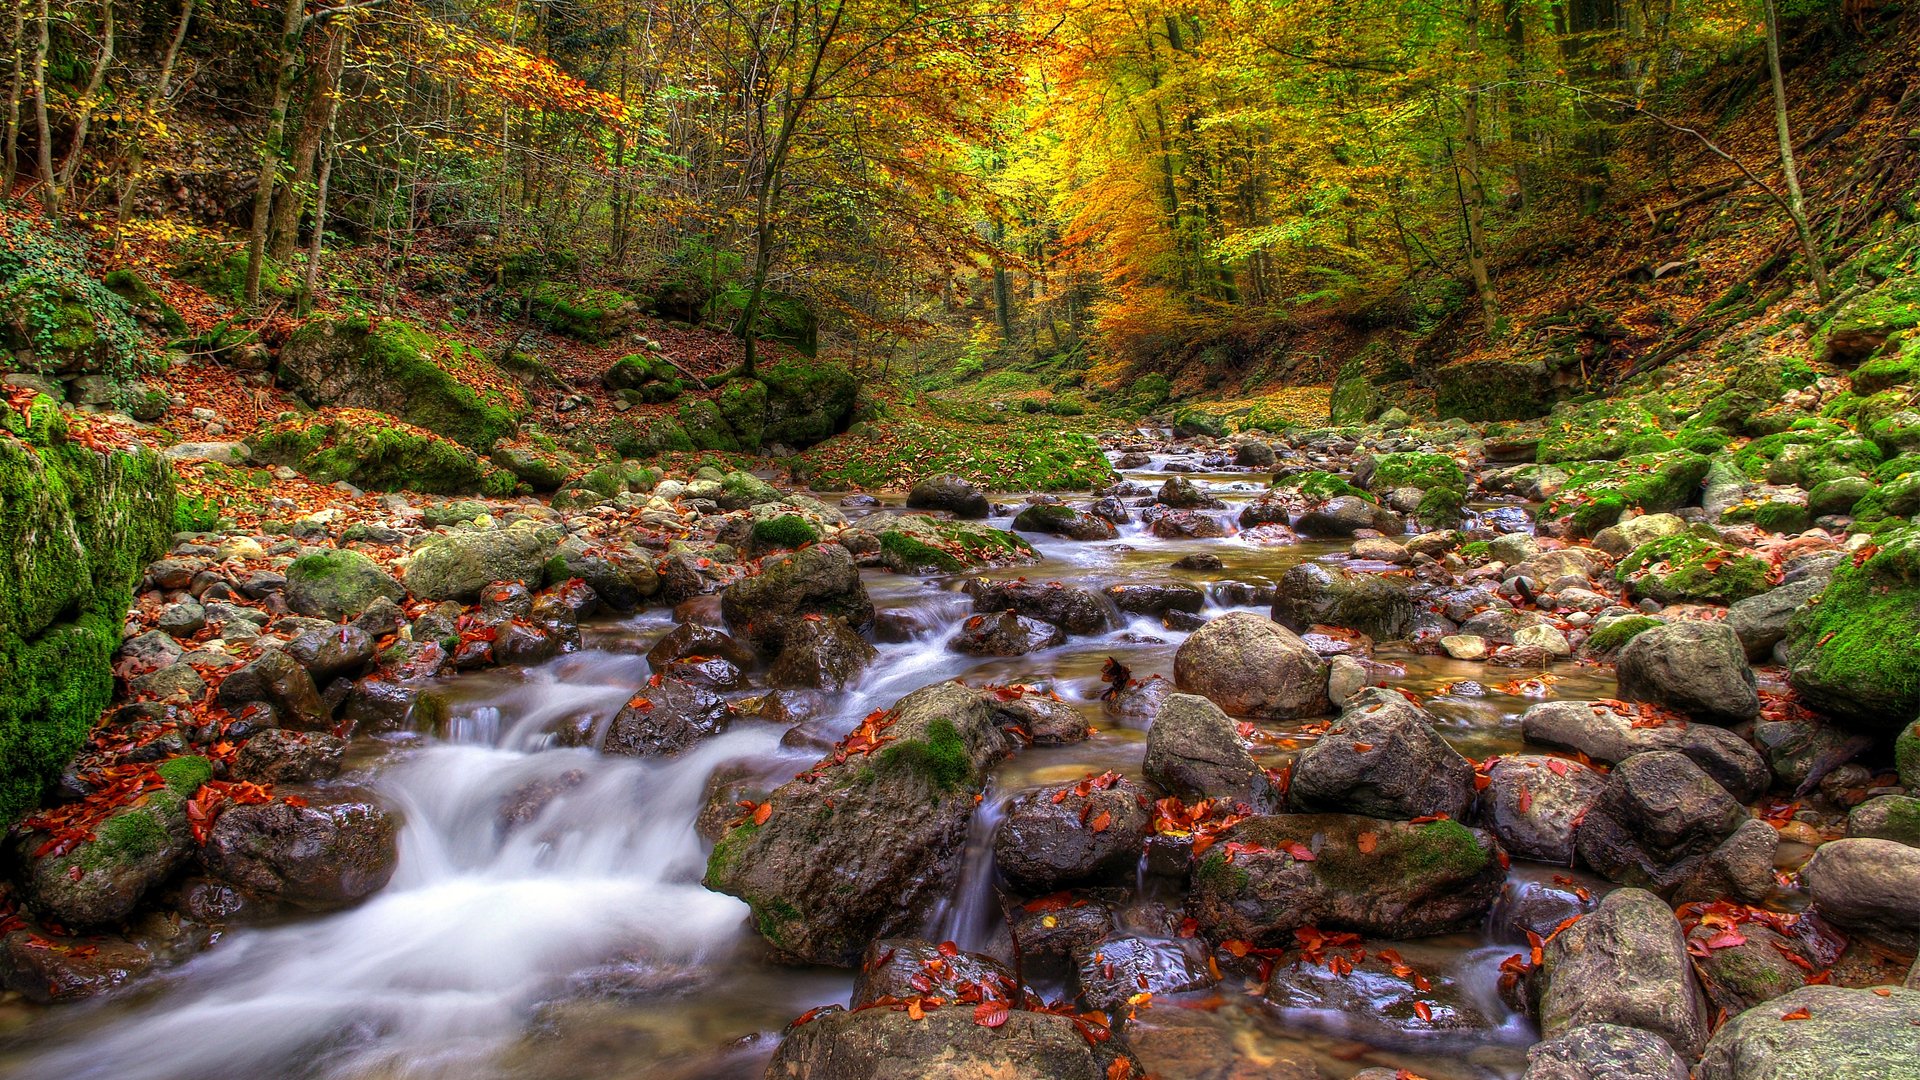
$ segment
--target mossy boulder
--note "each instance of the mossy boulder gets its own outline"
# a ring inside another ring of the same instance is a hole
[[[603,377],[604,384],[613,391],[632,391],[642,403],[658,404],[674,400],[697,385],[676,367],[661,357],[648,353],[639,353],[622,357],[611,366]]]
[[[682,400],[676,416],[679,426],[695,450],[735,452],[742,449],[739,439],[713,400],[701,398]]]
[[[1030,544],[1018,534],[967,521],[946,521],[923,515],[892,516],[873,526],[879,541],[882,561],[895,572],[908,574],[932,572],[961,573],[985,568],[1021,565],[1037,561],[1037,556]]]
[[[935,900],[949,894],[987,771],[1014,747],[989,694],[942,682],[912,693],[866,725],[874,734],[826,758],[810,772],[772,792],[768,817],[735,825],[714,847],[703,882],[708,888],[746,900],[754,927],[783,958],[850,967],[873,939],[912,930]]]
[[[1424,491],[1435,488],[1465,489],[1467,482],[1466,474],[1450,456],[1434,453],[1403,452],[1385,454],[1378,457],[1368,486],[1370,490],[1379,491],[1408,487]]]
[[[604,343],[630,327],[641,310],[641,305],[632,297],[617,291],[546,281],[536,285],[528,301],[529,312],[535,320],[553,332],[587,343]]]
[[[448,533],[419,548],[411,557],[404,576],[408,592],[418,599],[475,602],[486,587],[497,582],[521,582],[533,587],[542,581],[547,562],[555,554],[562,537],[557,529],[530,521],[521,521],[502,529]]]
[[[1838,565],[1825,592],[1794,614],[1786,638],[1790,683],[1806,703],[1855,727],[1896,733],[1920,713],[1920,529],[1907,528],[1885,537],[1879,550],[1858,564],[1848,562]]]
[[[100,281],[105,288],[125,301],[139,318],[161,329],[173,337],[185,336],[189,326],[176,309],[139,274],[132,270],[121,268],[109,272]]]
[[[297,613],[334,622],[360,615],[374,601],[382,598],[396,602],[405,599],[406,590],[373,559],[359,551],[341,549],[316,552],[297,558],[287,569],[286,599],[289,607]]]
[[[717,397],[716,405],[743,448],[756,450],[761,447],[766,424],[769,395],[767,384],[757,379],[740,378],[731,380],[722,387]]]
[[[1637,594],[1665,603],[1694,602],[1729,604],[1767,591],[1771,567],[1766,560],[1715,541],[1684,534],[1655,540],[1632,551],[1616,568],[1616,579]]]
[[[484,453],[514,433],[525,401],[498,388],[509,382],[488,357],[460,343],[443,340],[404,320],[355,315],[340,318],[316,317],[295,332],[281,351],[278,372],[282,382],[315,406],[376,410]]]
[[[156,770],[163,784],[110,815],[93,828],[91,837],[60,853],[38,854],[49,837],[30,826],[22,831],[15,853],[25,870],[21,880],[29,903],[42,915],[69,927],[88,927],[117,922],[129,916],[147,893],[167,880],[192,857],[195,849],[187,815],[187,802],[212,774],[209,762],[200,756],[171,759]]]
[[[1347,363],[1339,372],[1330,395],[1329,422],[1337,427],[1363,424],[1376,418],[1387,408],[1388,404],[1369,378],[1361,361],[1356,359]]]
[[[66,376],[100,373],[117,380],[158,367],[160,359],[143,334],[135,307],[110,287],[95,279],[86,254],[87,241],[31,213],[9,213],[0,218],[0,359],[12,353],[7,369]]]
[[[134,587],[145,565],[168,549],[177,500],[170,468],[160,456],[142,447],[102,454],[75,440],[58,408],[43,396],[24,415],[10,408],[0,414],[0,567],[0,822],[9,823],[38,802],[44,786],[65,766],[112,697],[111,655],[118,646]]]
[[[407,490],[435,494],[475,493],[499,496],[511,494],[518,482],[512,473],[494,467],[466,447],[423,428],[392,419],[386,414],[357,409],[330,409],[262,430],[251,440],[255,458],[263,463],[288,465],[321,482],[342,481],[367,490]]]
[[[847,429],[852,419],[860,384],[848,368],[836,362],[809,358],[787,358],[760,367],[759,379],[766,387],[765,421],[761,426],[761,440],[766,444],[779,444],[798,450],[809,448]]]
[[[558,453],[523,447],[500,445],[494,449],[491,459],[494,465],[510,473],[536,491],[552,491],[562,486],[571,474],[572,464],[569,456]]]
[[[1627,615],[1603,623],[1590,635],[1585,644],[1585,650],[1596,655],[1605,655],[1618,652],[1641,633],[1663,624],[1662,620],[1644,615]]]
[[[1920,277],[1901,274],[1848,301],[1820,333],[1826,357],[1832,361],[1857,363],[1870,357],[1887,345],[1895,335],[1920,327]]]
[[[756,551],[793,550],[818,541],[821,535],[806,519],[796,514],[785,514],[778,516],[756,521],[750,530],[750,545]]]
[[[1626,456],[1672,450],[1676,444],[1663,428],[1662,417],[1641,401],[1604,398],[1578,405],[1561,404],[1549,415],[1536,458],[1544,464],[1616,459]]]
[[[1541,361],[1467,360],[1453,363],[1437,370],[1432,377],[1437,391],[1436,404],[1441,417],[1457,417],[1472,421],[1514,420],[1529,419],[1546,415],[1559,394],[1549,366]]]
[[[1709,458],[1686,450],[1675,450],[1589,465],[1574,470],[1565,486],[1543,507],[1543,518],[1560,520],[1573,535],[1590,536],[1615,523],[1630,509],[1637,508],[1647,513],[1666,513],[1692,503],[1711,466]]]

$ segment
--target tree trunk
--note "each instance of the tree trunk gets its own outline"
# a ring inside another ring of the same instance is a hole
[[[1467,258],[1482,311],[1484,324],[1490,337],[1496,334],[1499,315],[1497,300],[1485,262],[1484,212],[1486,196],[1482,175],[1481,93],[1475,80],[1465,95],[1463,138],[1465,157],[1464,167],[1456,170],[1456,185],[1462,201],[1467,233]],[[1468,51],[1470,56],[1478,57],[1481,45],[1479,27],[1480,0],[1468,0],[1465,17]],[[1477,72],[1472,72],[1469,79],[1477,80]]]
[[[1772,84],[1779,151],[1785,177],[1789,211],[1819,297],[1823,303],[1831,299],[1831,291],[1820,246],[1809,221],[1797,173],[1780,58],[1778,18],[1775,0],[1765,0],[1767,54]]]
[[[67,154],[59,170],[59,185],[63,196],[70,190],[82,159],[90,127],[91,115],[113,59],[115,44],[115,0],[101,0],[102,17],[100,50],[88,83],[76,104],[75,126]]]
[[[333,55],[340,47],[342,32],[330,23],[321,47],[319,58],[309,65],[304,111],[290,157],[291,172],[272,207],[269,231],[268,253],[271,258],[284,262],[297,246],[299,225],[315,171],[319,145],[330,104]]]
[[[27,0],[15,0],[11,32],[9,39],[11,52],[10,77],[6,111],[4,140],[0,142],[0,152],[5,155],[0,161],[0,197],[10,196],[17,173],[17,160],[21,122],[21,107],[25,84],[26,52],[26,22]]]
[[[304,22],[304,0],[287,0],[283,13],[280,55],[261,149],[257,188],[253,200],[248,257],[245,279],[245,305],[250,310],[258,307],[265,259],[273,192],[283,158],[282,149],[286,126],[286,117]]]
[[[323,252],[325,226],[331,173],[336,145],[334,128],[338,111],[340,82],[344,48],[329,50],[326,80],[326,107],[320,129],[319,161],[313,220],[301,297],[302,314],[310,311],[316,294],[320,259]]]
[[[49,0],[39,0],[36,16],[37,32],[32,73],[32,86],[37,136],[36,156],[38,175],[45,188],[41,196],[42,206],[50,217],[60,213],[60,195],[54,171],[52,149],[53,137],[49,118],[46,90],[46,67],[50,36]]]
[[[171,90],[171,83],[178,56],[191,21],[195,0],[182,0],[181,8],[158,72],[154,96],[143,120],[149,124],[157,123],[157,116],[165,110]],[[145,133],[134,139],[129,152],[125,180],[118,201],[109,247],[116,255],[120,251],[123,225],[130,217],[141,178],[145,145]]]

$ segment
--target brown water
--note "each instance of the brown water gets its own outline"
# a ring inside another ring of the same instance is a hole
[[[610,717],[650,674],[640,652],[671,625],[661,613],[591,627],[587,650],[531,670],[461,676],[445,729],[356,746],[357,773],[405,813],[400,869],[389,889],[358,909],[322,918],[235,931],[213,950],[113,1001],[58,1010],[0,1011],[0,1075],[51,1080],[257,1080],[261,1078],[757,1078],[788,1019],[813,1006],[848,999],[850,973],[772,965],[744,921],[745,905],[700,889],[706,846],[692,830],[709,775],[721,767],[775,786],[818,756],[780,746],[781,729],[749,719],[673,761],[633,761],[555,747],[551,731],[570,716]],[[1436,1080],[1518,1076],[1534,1033],[1495,994],[1499,962],[1516,950],[1490,933],[1392,946],[1480,1020],[1455,1030],[1383,1019],[1406,986],[1357,973],[1339,988],[1341,1006],[1279,1009],[1231,974],[1214,989],[1162,998],[1136,1020],[1141,1045],[1159,1047],[1163,1080],[1319,1075],[1340,1080],[1371,1064],[1407,1069]],[[1009,952],[988,850],[1003,805],[1022,790],[1113,769],[1138,776],[1145,735],[1102,715],[1100,667],[1112,656],[1141,677],[1170,674],[1182,634],[1140,617],[1106,634],[1015,659],[970,658],[944,646],[969,605],[954,581],[873,573],[866,582],[880,608],[913,608],[929,630],[917,641],[886,646],[862,685],[832,701],[832,736],[916,688],[947,679],[1046,686],[1084,710],[1097,733],[1080,745],[1023,750],[995,773],[954,892],[928,916],[927,936],[1002,955]],[[1117,582],[1270,583],[1301,559],[1339,557],[1346,545],[1155,539],[1132,525],[1115,541],[1084,543],[1033,537],[1043,562],[1003,574],[1100,587]],[[1519,749],[1518,716],[1541,698],[1500,692],[1519,672],[1381,649],[1386,681],[1424,695],[1455,746],[1472,758]],[[1178,919],[1178,883],[1142,874],[1119,916],[1128,929],[1151,933]],[[498,825],[500,802],[528,783],[576,772],[583,777],[524,829]],[[1611,695],[1611,672],[1566,663],[1545,693],[1574,699]],[[1190,474],[1231,503],[1223,518],[1265,488],[1264,475]],[[1277,762],[1307,738],[1299,725],[1266,725],[1256,751]],[[1567,870],[1515,864],[1512,888],[1533,891]],[[1199,550],[1220,556],[1224,570],[1172,571],[1172,561]],[[1039,989],[1062,993],[1060,974],[1036,971]],[[1132,479],[1161,482],[1156,464]]]

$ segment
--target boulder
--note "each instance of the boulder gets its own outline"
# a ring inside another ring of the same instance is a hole
[[[755,928],[782,956],[812,963],[852,965],[871,940],[916,926],[930,903],[948,893],[988,769],[1013,748],[987,695],[950,683],[940,683],[909,694],[880,716],[862,724],[839,751],[769,796],[767,818],[735,825],[715,846],[705,874],[706,887],[747,900]]]
[[[853,683],[878,655],[876,649],[850,627],[844,617],[834,615],[794,621],[789,625],[781,650],[769,666],[767,682],[770,687],[789,689],[808,688],[839,692]]]
[[[299,784],[334,778],[339,774],[347,745],[346,740],[324,733],[270,729],[253,735],[238,751],[231,768],[232,778],[266,784]]]
[[[1657,1035],[1632,1027],[1596,1022],[1572,1027],[1528,1049],[1528,1068],[1520,1080],[1689,1080],[1689,1069],[1665,1040]]]
[[[901,937],[877,939],[863,954],[849,1004],[856,1008],[888,998],[901,999],[929,996],[956,1002],[967,992],[1006,1001],[1014,1001],[1019,988],[1009,968],[987,955],[957,950],[951,943],[941,944],[919,938]]]
[[[1279,580],[1271,616],[1275,622],[1299,634],[1318,624],[1355,630],[1381,641],[1402,638],[1411,630],[1416,610],[1404,584],[1396,580],[1309,560],[1292,566]]]
[[[354,674],[371,662],[376,652],[375,642],[367,632],[351,624],[331,629],[306,631],[287,642],[284,651],[310,673],[316,686],[324,685],[335,677]]]
[[[1203,491],[1188,478],[1176,475],[1166,480],[1157,494],[1157,501],[1162,505],[1178,510],[1225,509],[1225,503]]]
[[[978,486],[963,478],[948,473],[920,480],[911,487],[907,499],[909,508],[945,511],[963,519],[979,519],[987,517],[990,507],[986,495]]]
[[[1512,856],[1555,865],[1572,865],[1575,857],[1575,825],[1608,786],[1605,776],[1589,765],[1567,759],[1529,755],[1511,755],[1497,758],[1488,770],[1489,783],[1481,797],[1485,823]]]
[[[1229,534],[1228,527],[1217,517],[1204,511],[1171,509],[1152,515],[1147,520],[1148,531],[1157,538],[1171,540],[1204,539],[1223,537]]]
[[[967,590],[973,599],[975,612],[1014,611],[1021,615],[1047,622],[1069,633],[1092,634],[1104,632],[1110,621],[1108,611],[1099,594],[1087,588],[1054,582],[1038,583],[1019,580],[997,580],[977,578],[967,582]]]
[[[1066,640],[1066,634],[1055,625],[1008,611],[974,615],[965,620],[949,644],[953,650],[971,655],[990,656],[1017,656],[1063,644]]]
[[[1026,507],[1013,519],[1012,528],[1021,531],[1061,536],[1079,541],[1107,540],[1119,535],[1115,523],[1102,516],[1091,514],[1066,505],[1036,503]]]
[[[530,521],[521,521],[501,529],[455,532],[442,535],[414,552],[405,571],[405,588],[418,600],[452,600],[473,604],[488,586],[500,582],[521,582],[533,587],[542,581],[546,562],[554,554],[561,538],[559,530]]]
[[[374,560],[359,551],[343,549],[316,552],[297,558],[287,569],[286,599],[289,607],[295,612],[335,622],[359,616],[378,598],[396,602],[406,598],[406,590]]]
[[[279,649],[268,649],[252,662],[232,672],[220,685],[217,698],[232,711],[251,702],[264,702],[273,706],[282,726],[309,729],[326,729],[332,727],[331,710],[322,699],[310,674],[288,653]]]
[[[1891,840],[1868,838],[1850,838],[1822,843],[1800,873],[1819,914],[1834,925],[1873,936],[1911,950],[1920,934],[1920,850]]]
[[[314,406],[373,410],[447,437],[476,450],[488,452],[496,441],[514,435],[517,417],[456,378],[437,361],[451,347],[419,327],[399,319],[356,314],[337,318],[316,317],[295,331],[278,353],[278,375],[283,384]],[[459,362],[488,369],[495,381],[510,381],[481,353],[469,351]]]
[[[1163,615],[1170,610],[1198,614],[1204,609],[1206,600],[1205,592],[1199,586],[1180,583],[1168,584],[1128,584],[1109,585],[1103,593],[1120,611],[1134,614]]]
[[[1147,798],[1135,784],[1113,773],[1076,784],[1030,792],[1013,801],[994,836],[995,865],[1016,889],[1033,894],[1051,893],[1063,887],[1122,871],[1131,882],[1150,826]]]
[[[1202,942],[1193,938],[1161,939],[1131,936],[1113,937],[1077,948],[1073,955],[1081,998],[1085,1005],[1118,1017],[1141,995],[1166,995],[1207,988],[1221,981],[1217,969],[1210,967],[1210,952]]]
[[[822,543],[764,561],[759,573],[732,583],[722,595],[721,612],[729,627],[766,657],[778,656],[793,625],[811,615],[841,617],[856,633],[872,627],[875,608],[860,578],[858,566],[850,552],[840,544]]]
[[[1104,1080],[1139,1072],[1109,1072],[1114,1061],[1128,1060],[1115,1042],[1094,1043],[1082,1036],[1072,1017],[1014,1009],[997,1028],[975,1023],[973,1005],[957,1005],[925,1012],[924,1019],[913,1020],[903,1007],[826,1011],[788,1028],[768,1067],[767,1077],[782,1080],[983,1080]]]
[[[1537,977],[1539,1025],[1544,1036],[1551,1038],[1589,1024],[1602,1023],[1641,1029],[1662,1037],[1683,1060],[1695,1060],[1708,1039],[1709,1023],[1704,998],[1689,960],[1680,923],[1662,900],[1642,889],[1624,888],[1607,895],[1595,910],[1549,940]]]
[[[545,580],[551,586],[578,579],[590,587],[603,603],[617,612],[635,611],[660,591],[661,581],[650,554],[636,546],[613,543],[589,544],[583,537],[571,536],[560,544],[544,568]]]
[[[1800,607],[1790,622],[1786,640],[1790,683],[1805,704],[1850,726],[1869,732],[1896,733],[1920,711],[1920,529],[1909,528],[1881,536],[1879,550],[1857,566],[1845,561],[1834,568],[1831,582],[1817,601]]]
[[[1872,838],[1892,840],[1913,848],[1920,848],[1920,798],[1901,795],[1881,795],[1869,798],[1849,812],[1847,820],[1847,836],[1853,838]]]
[[[1320,715],[1330,711],[1324,661],[1293,632],[1268,619],[1244,612],[1231,612],[1195,630],[1179,648],[1175,658],[1175,682],[1181,690],[1205,696],[1231,715],[1264,720],[1278,720]]]
[[[91,836],[65,849],[46,850],[52,837],[34,827],[32,818],[20,829],[12,846],[23,898],[40,915],[69,927],[87,927],[125,920],[149,892],[163,883],[192,858],[194,842],[187,815],[187,802],[212,772],[204,757],[175,758],[158,770],[165,785],[143,795],[94,826]]]
[[[1354,696],[1329,730],[1295,757],[1288,792],[1289,807],[1303,813],[1340,812],[1403,820],[1436,815],[1464,819],[1476,796],[1474,767],[1437,734],[1432,716],[1394,690],[1370,688]]]
[[[1597,532],[1592,539],[1594,547],[1618,559],[1647,544],[1670,537],[1685,534],[1688,530],[1687,522],[1676,515],[1668,513],[1655,513],[1626,518]]]
[[[1405,523],[1398,515],[1358,496],[1343,495],[1332,498],[1301,515],[1295,525],[1301,535],[1317,538],[1349,538],[1361,530],[1373,530],[1389,535],[1397,535],[1405,531]]]
[[[1775,645],[1785,638],[1795,611],[1824,592],[1826,581],[1818,579],[1808,579],[1776,587],[1758,595],[1736,602],[1728,608],[1725,624],[1733,630],[1750,662],[1765,663],[1772,658]]]
[[[1920,990],[1901,988],[1856,989],[1827,985],[1806,986],[1739,1014],[1719,1029],[1707,1045],[1694,1074],[1697,1080],[1901,1080],[1920,1075],[1916,1065],[1915,1032],[1920,1029]],[[1804,1015],[1804,1019],[1783,1021],[1784,1017]]]
[[[1750,800],[1766,790],[1772,779],[1766,762],[1748,742],[1725,728],[1668,718],[1653,725],[1601,702],[1551,701],[1535,705],[1522,715],[1522,735],[1530,743],[1582,753],[1597,763],[1610,766],[1639,753],[1655,750],[1674,750],[1686,755],[1738,800]]]
[[[656,672],[663,671],[668,665],[693,657],[713,657],[727,660],[739,666],[747,666],[755,660],[753,651],[724,631],[697,623],[679,623],[659,639],[646,654],[651,669]]]
[[[1250,817],[1221,835],[1195,863],[1188,909],[1210,939],[1240,939],[1257,945],[1292,946],[1294,929],[1311,925],[1397,939],[1478,929],[1498,895],[1505,875],[1493,837],[1450,820],[1418,824],[1344,815],[1268,815]]]
[[[384,887],[397,867],[399,819],[373,799],[336,791],[280,789],[269,803],[227,806],[220,814],[200,856],[208,874],[256,898],[277,901],[307,910],[332,910],[355,905]],[[296,805],[284,796],[299,794],[306,804]]]
[[[91,937],[62,936],[49,938],[27,929],[18,929],[0,936],[0,986],[40,1005],[81,1001],[109,992],[148,972],[155,959],[148,949],[126,938],[110,935]]]
[[[732,714],[727,702],[711,690],[675,679],[662,678],[657,686],[650,684],[636,693],[616,715],[605,733],[600,749],[603,753],[625,756],[672,756],[726,729]]]
[[[1164,699],[1148,733],[1143,769],[1146,777],[1164,789],[1184,798],[1205,797],[1248,801],[1266,790],[1264,775],[1240,737],[1235,722],[1206,698],[1185,694],[1171,694]]]
[[[1627,758],[1610,773],[1606,789],[1593,804],[1574,832],[1580,858],[1598,873],[1616,882],[1665,890],[1682,882],[1704,858],[1750,819],[1747,810],[1687,757],[1675,751],[1654,751]]]
[[[1648,701],[1672,707],[1700,721],[1731,724],[1753,719],[1760,711],[1755,678],[1747,663],[1745,650],[1735,631],[1723,623],[1691,620],[1661,624],[1636,635],[1621,651],[1617,663],[1620,698],[1631,701]]]

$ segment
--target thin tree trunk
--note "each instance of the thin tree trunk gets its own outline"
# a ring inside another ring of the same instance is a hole
[[[60,213],[60,194],[54,172],[52,149],[53,136],[49,119],[46,90],[46,67],[50,35],[49,0],[39,0],[36,17],[37,34],[32,74],[32,85],[38,145],[36,155],[38,174],[44,188],[41,198],[42,206],[51,217]]]
[[[115,0],[101,0],[102,16],[101,44],[97,60],[86,87],[76,104],[75,128],[67,154],[59,172],[59,184],[63,195],[70,190],[82,159],[91,121],[91,114],[113,59],[115,44]]]
[[[304,22],[304,0],[287,0],[283,13],[280,56],[261,150],[257,186],[253,201],[248,256],[245,279],[245,304],[250,309],[257,308],[260,299],[261,279],[265,260],[273,192],[281,163],[287,110]]]
[[[313,221],[301,298],[302,314],[310,310],[316,296],[320,258],[323,253],[324,237],[331,172],[336,148],[335,129],[339,99],[339,84],[343,62],[342,50],[330,50],[327,78],[326,108],[321,130]]]
[[[1765,0],[1767,53],[1772,85],[1779,150],[1787,191],[1788,208],[1818,294],[1823,303],[1831,299],[1831,289],[1827,276],[1823,256],[1807,215],[1794,154],[1780,56],[1778,18],[1775,0]]]
[[[149,124],[158,123],[157,118],[166,108],[178,55],[191,22],[195,0],[182,0],[180,12],[162,59],[155,87],[154,98],[143,119]],[[125,182],[119,197],[110,243],[111,250],[117,254],[120,250],[123,225],[130,217],[141,178],[146,140],[144,133],[135,139],[129,153]]]
[[[273,205],[270,219],[268,253],[271,258],[283,262],[291,255],[297,244],[300,218],[310,189],[309,180],[315,173],[318,150],[329,106],[333,54],[340,46],[341,30],[329,25],[317,60],[310,65],[306,94],[306,106],[290,157],[291,172]]]
[[[15,0],[10,38],[11,52],[10,77],[5,124],[5,139],[0,144],[0,152],[4,152],[4,160],[0,160],[0,199],[10,195],[17,175],[17,160],[21,122],[21,107],[25,84],[26,50],[26,13],[29,0]]]
[[[1465,157],[1465,190],[1460,193],[1466,222],[1468,263],[1482,311],[1484,324],[1490,337],[1496,334],[1499,315],[1496,295],[1491,284],[1485,258],[1484,212],[1486,196],[1482,175],[1481,94],[1475,82],[1466,93],[1463,138]],[[1465,14],[1467,39],[1469,55],[1478,57],[1481,45],[1479,27],[1480,0],[1469,0]],[[1457,169],[1456,182],[1458,192],[1462,180]],[[1469,75],[1477,80],[1477,71]]]

